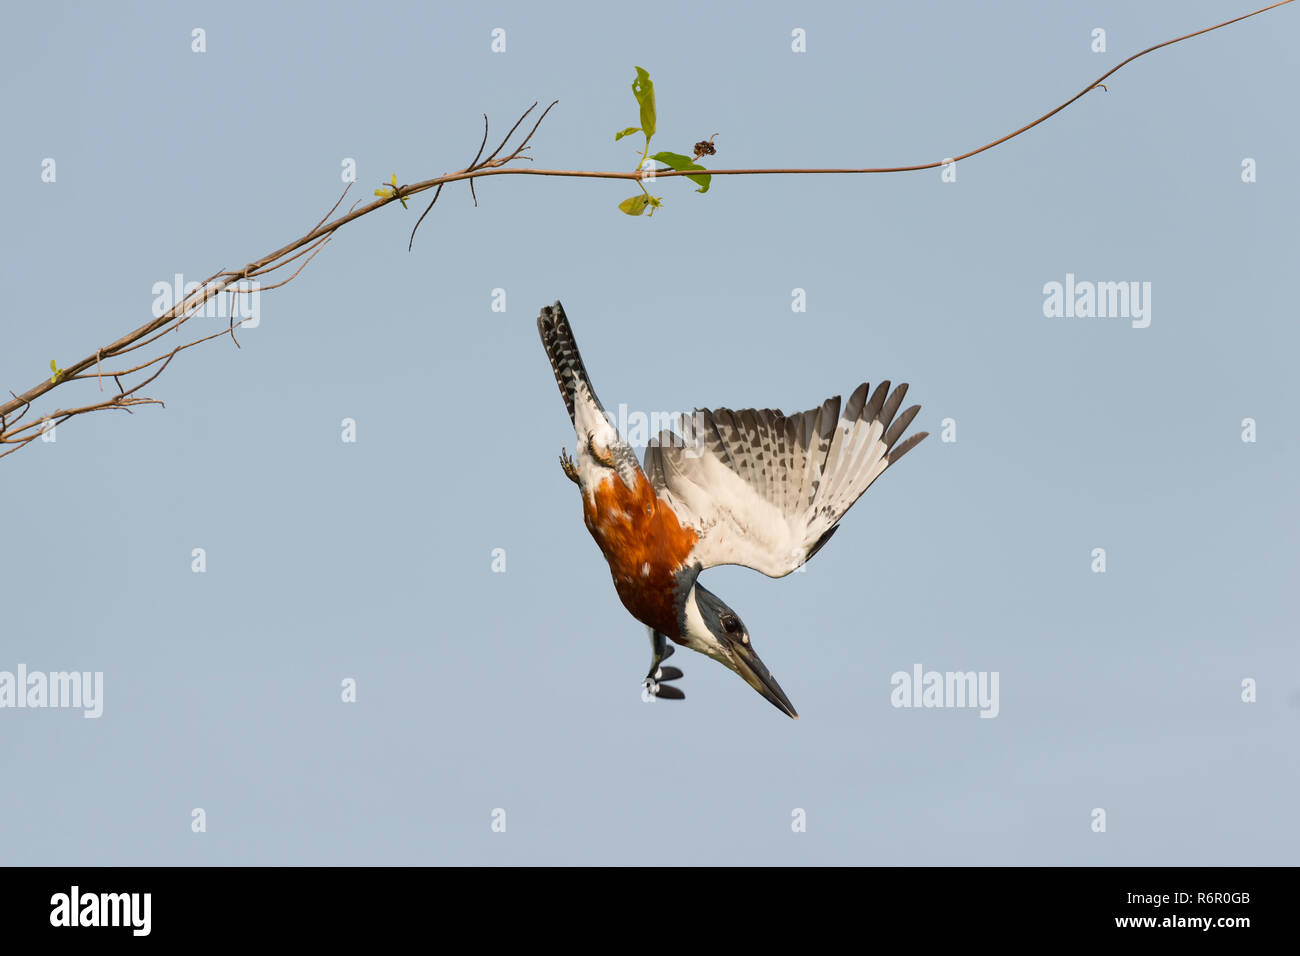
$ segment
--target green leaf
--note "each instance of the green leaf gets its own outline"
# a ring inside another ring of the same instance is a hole
[[[630,216],[639,216],[643,214],[648,206],[651,202],[651,198],[645,194],[640,194],[623,201],[618,206],[619,210]]]
[[[640,127],[629,127],[616,134],[615,139],[616,142],[625,137],[641,131]]]
[[[50,363],[50,367],[53,373],[54,373],[51,378],[51,383],[56,384],[65,372],[58,368],[55,360],[52,359]]]
[[[693,170],[704,170],[705,167],[698,165],[689,157],[671,152],[659,152],[650,157],[652,159],[678,171]],[[706,193],[710,187],[711,175],[692,175],[686,177],[701,187],[697,192]]]
[[[645,134],[648,142],[655,133],[656,129],[656,111],[654,91],[654,87],[647,71],[637,66],[637,78],[633,81],[632,89],[640,108],[641,129]]]
[[[398,190],[396,174],[392,174],[391,185],[385,184],[381,184],[381,188],[374,191],[374,195],[383,198],[390,198],[398,194]],[[404,208],[409,209],[405,198],[398,196],[399,200]]]

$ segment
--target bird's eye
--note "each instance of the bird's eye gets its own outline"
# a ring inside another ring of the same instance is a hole
[[[721,619],[721,624],[724,630],[730,634],[735,634],[742,630],[740,622],[736,616],[729,614],[724,614]]]

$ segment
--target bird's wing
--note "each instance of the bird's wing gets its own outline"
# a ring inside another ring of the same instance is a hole
[[[644,470],[658,494],[700,535],[690,559],[704,568],[727,564],[743,565],[778,578],[800,567],[826,542],[845,513],[883,471],[928,435],[924,431],[898,441],[921,407],[917,404],[898,414],[908,386],[903,383],[890,393],[890,382],[883,382],[868,397],[868,384],[862,384],[842,407],[839,395],[817,407],[788,417],[776,410],[697,410],[691,418],[679,417],[680,436],[665,430],[646,447]]]

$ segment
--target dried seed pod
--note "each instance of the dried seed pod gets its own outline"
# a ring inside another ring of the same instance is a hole
[[[694,159],[698,159],[705,155],[716,155],[716,148],[712,141],[718,134],[716,133],[708,140],[697,142],[694,147],[695,152]]]

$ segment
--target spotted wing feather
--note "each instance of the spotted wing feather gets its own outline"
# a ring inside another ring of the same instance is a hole
[[[701,534],[691,558],[703,568],[724,564],[746,565],[772,577],[782,577],[805,563],[830,537],[842,517],[880,474],[928,435],[920,432],[900,440],[921,406],[899,411],[908,386],[903,383],[891,392],[887,381],[871,392],[864,382],[844,404],[837,395],[816,408],[788,416],[774,410],[697,410],[692,417],[678,420],[678,434],[664,431],[646,448],[645,471],[656,491]]]

